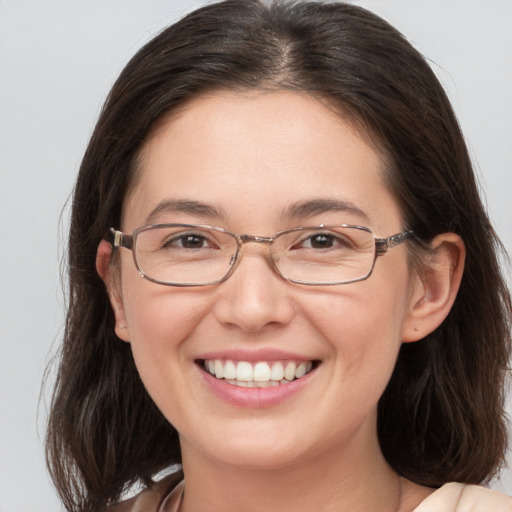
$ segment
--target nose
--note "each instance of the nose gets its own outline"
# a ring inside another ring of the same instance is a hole
[[[256,250],[246,251],[234,272],[229,279],[219,285],[217,299],[214,310],[217,321],[225,325],[238,328],[242,331],[254,333],[264,329],[281,327],[287,325],[292,319],[295,313],[294,305],[291,295],[291,285],[279,276],[272,267],[266,246],[260,246],[260,251]]]

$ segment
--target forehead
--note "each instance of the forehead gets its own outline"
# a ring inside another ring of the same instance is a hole
[[[131,223],[130,228],[136,228],[163,201],[187,200],[216,205],[230,216],[237,212],[260,218],[292,208],[294,204],[314,199],[325,199],[350,203],[356,207],[378,193],[392,206],[396,207],[383,181],[383,160],[368,138],[325,103],[309,95],[294,92],[250,93],[221,92],[199,97],[188,103],[159,126],[147,142],[141,154],[138,178],[125,201],[122,224]]]

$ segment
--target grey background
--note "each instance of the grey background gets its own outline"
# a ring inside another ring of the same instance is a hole
[[[157,31],[204,2],[188,0],[0,0],[0,408],[0,512],[56,511],[59,507],[44,468],[42,447],[46,410],[45,394],[39,402],[42,374],[62,333],[63,303],[59,273],[59,263],[64,254],[68,211],[66,204],[84,150],[103,100],[116,76],[133,53]],[[512,0],[366,0],[355,2],[377,12],[399,28],[432,63],[434,69],[447,89],[466,135],[473,159],[477,165],[490,213],[508,250],[512,250],[512,171]],[[512,493],[512,475],[507,469],[493,487]]]

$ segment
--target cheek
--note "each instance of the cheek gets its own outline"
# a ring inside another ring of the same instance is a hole
[[[207,310],[206,302],[182,290],[169,290],[163,287],[164,293],[158,294],[153,286],[149,294],[141,293],[139,288],[139,292],[127,302],[127,317],[131,338],[130,342],[135,363],[142,381],[149,394],[157,406],[172,424],[177,428],[181,426],[180,420],[187,416],[188,401],[176,398],[189,396],[187,385],[189,376],[187,372],[190,360],[188,356],[191,346],[190,337]]]
[[[399,323],[385,314],[380,310],[376,312],[371,312],[371,306],[366,302],[363,308],[355,308],[347,307],[340,311],[333,308],[333,314],[337,313],[335,321],[327,323],[321,330],[324,337],[329,340],[335,355],[335,377],[348,382],[353,390],[362,390],[369,387],[384,388],[392,372],[401,343]]]
[[[172,366],[186,357],[186,344],[184,343],[210,308],[208,301],[198,291],[160,286],[141,278],[138,274],[127,272],[123,277],[123,303],[129,335],[129,339],[135,361],[142,379],[149,391],[156,387],[157,382],[162,379],[168,380],[173,377]]]
[[[335,345],[339,343],[343,346],[356,344],[360,347],[371,344],[379,339],[401,343],[401,327],[407,312],[407,296],[405,289],[397,291],[390,287],[374,286],[365,286],[370,280],[348,285],[344,290],[330,290],[316,297],[312,295],[304,306],[304,310],[309,317],[311,322]]]
[[[186,336],[188,331],[192,329],[202,312],[204,301],[199,299],[198,294],[191,290],[176,288],[155,284],[141,277],[138,273],[129,254],[123,254],[121,280],[122,300],[131,344],[135,352],[140,344],[148,348],[160,345],[170,345],[175,346]]]
[[[155,351],[176,350],[200,322],[208,308],[206,302],[179,290],[165,290],[159,295],[153,288],[150,294],[138,293],[133,297],[125,301],[126,318],[130,334],[130,339],[134,352],[139,350],[150,352]]]
[[[333,378],[351,382],[351,388],[362,391],[373,386],[376,393],[383,390],[392,373],[402,341],[401,336],[403,323],[407,313],[409,295],[407,291],[407,280],[398,278],[392,287],[387,279],[385,284],[381,279],[375,279],[372,283],[372,278],[378,276],[371,276],[369,280],[349,285],[344,289],[328,291],[311,297],[304,309],[307,308],[309,321],[327,342],[336,367]],[[404,283],[402,288],[396,286],[400,281]]]

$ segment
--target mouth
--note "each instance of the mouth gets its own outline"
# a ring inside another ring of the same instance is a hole
[[[201,369],[217,379],[222,380],[229,384],[240,387],[257,388],[261,388],[276,387],[288,384],[304,377],[314,370],[319,364],[318,360],[304,361],[287,360],[279,361],[257,361],[251,362],[220,359],[204,359],[196,361]]]

